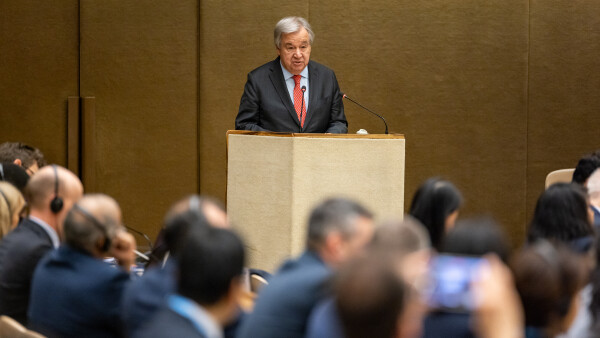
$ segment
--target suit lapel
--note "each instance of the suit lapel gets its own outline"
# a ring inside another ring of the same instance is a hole
[[[315,68],[310,66],[312,62],[309,61],[308,69],[309,77],[309,96],[308,107],[307,111],[304,126],[305,130],[309,124],[311,119],[314,114],[315,108],[317,105],[316,95],[321,91],[320,87],[321,83],[318,78],[318,73]]]
[[[292,101],[289,95],[281,67],[280,62],[279,56],[273,63],[269,77],[273,85],[292,118],[295,122],[299,128],[300,127],[300,123]]]

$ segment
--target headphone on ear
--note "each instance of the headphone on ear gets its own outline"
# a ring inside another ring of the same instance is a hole
[[[51,201],[50,203],[50,207],[51,211],[55,214],[59,213],[63,208],[64,203],[62,198],[58,197],[59,179],[57,167],[57,166],[53,164],[52,166],[53,168],[55,178],[55,182],[54,197]]]
[[[100,249],[103,252],[108,252],[112,244],[112,241],[108,234],[107,227],[104,223],[101,222],[87,210],[75,203],[71,209],[77,211],[81,214],[99,229],[105,237],[105,241]]]
[[[0,162],[0,176],[1,180],[0,178],[1,181],[5,181],[3,166],[2,162],[1,164]]]

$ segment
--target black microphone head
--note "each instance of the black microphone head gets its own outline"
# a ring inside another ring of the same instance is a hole
[[[303,93],[306,91],[306,86],[302,86],[301,89]]]

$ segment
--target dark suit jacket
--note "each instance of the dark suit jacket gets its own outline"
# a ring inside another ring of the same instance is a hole
[[[304,337],[308,318],[313,308],[328,293],[327,284],[332,272],[315,253],[307,251],[296,260],[286,263],[276,275],[272,277],[268,284],[259,294],[253,312],[242,322],[238,336],[240,338],[249,338],[253,337],[270,338],[287,337],[285,338]]]
[[[347,124],[342,101],[342,97],[336,77],[332,70],[311,60],[308,65],[309,81],[309,98],[304,127],[302,128],[285,83],[279,57],[278,58],[256,69],[249,73],[235,123],[236,129],[243,130],[306,133],[347,133]]]
[[[49,337],[118,337],[123,336],[122,325],[120,321],[120,305],[123,291],[130,280],[130,275],[122,269],[110,265],[81,251],[63,245],[58,249],[51,252],[42,259],[36,269],[33,277],[29,310],[29,327]]]
[[[27,311],[29,302],[31,282],[34,270],[42,257],[53,248],[52,242],[46,231],[30,219],[24,219],[17,227],[0,241],[0,314],[10,316],[25,326],[27,323]]]
[[[147,323],[148,325],[131,337],[137,338],[145,338],[149,337],[158,338],[164,338],[179,337],[192,338],[196,337],[200,338],[204,338],[205,336],[195,328],[194,324],[189,320],[181,316],[166,306],[156,314],[151,321]]]

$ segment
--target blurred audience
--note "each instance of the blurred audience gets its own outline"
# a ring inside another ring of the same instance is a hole
[[[447,255],[454,255],[472,257],[482,257],[489,254],[494,254],[505,262],[508,260],[509,252],[508,242],[505,235],[497,224],[491,218],[474,218],[458,222],[457,224],[446,236],[440,253]],[[427,338],[444,337],[452,338],[469,337],[475,337],[475,329],[471,311],[462,310],[432,309],[426,317],[424,323],[424,332],[423,337]],[[471,272],[463,271],[463,275]]]
[[[23,168],[30,176],[36,173],[41,168],[46,165],[46,161],[42,152],[38,149],[20,142],[6,142],[1,144],[0,145],[0,163],[4,163],[6,162],[13,163]]]
[[[587,181],[589,177],[596,169],[600,168],[600,150],[598,150],[593,153],[585,155],[579,160],[573,173],[572,182],[583,186],[587,186]]]
[[[30,177],[24,169],[16,164],[6,162],[4,163],[0,163],[0,181],[4,181],[10,183],[14,186],[23,194],[25,194],[25,188]]]
[[[178,256],[179,264],[179,278],[177,284],[177,293],[169,296],[166,304],[140,332],[136,333],[133,337],[223,337],[222,329],[236,316],[238,309],[238,304],[243,288],[242,277],[245,255],[243,243],[239,237],[229,230],[208,226],[204,227],[192,227],[185,239]]]
[[[462,204],[462,196],[460,192],[451,182],[436,178],[430,178],[421,185],[416,192],[412,200],[409,213],[423,224],[429,233],[431,244],[434,249],[439,250],[441,247],[445,233],[453,227],[458,216],[460,208]]]
[[[74,205],[66,216],[63,229],[63,245],[44,257],[39,263],[33,276],[29,309],[29,327],[49,337],[119,337],[124,336],[120,315],[121,296],[125,287],[130,280],[130,268],[135,262],[135,238],[122,227],[121,211],[116,201],[109,196],[98,194],[85,196]],[[119,268],[112,267],[102,260],[106,256],[114,257]]]
[[[412,324],[403,322],[403,315],[406,311],[407,305],[412,299],[418,298],[406,284],[401,276],[400,271],[396,270],[394,261],[390,256],[380,253],[372,252],[353,260],[343,266],[336,275],[334,285],[335,302],[345,337],[350,338],[376,337],[385,338],[407,338],[402,329],[405,324]]]
[[[147,268],[142,278],[135,280],[126,288],[123,299],[123,318],[128,334],[132,335],[153,317],[163,304],[168,296],[176,291],[177,259],[182,249],[189,232],[195,227],[204,227],[211,226],[223,228],[228,228],[229,224],[226,213],[220,204],[209,198],[192,195],[177,202],[172,206],[165,217],[164,226],[151,257],[155,261],[153,265]]]
[[[45,254],[60,244],[59,236],[62,236],[62,224],[72,205],[80,199],[83,193],[83,187],[79,179],[72,173],[64,168],[53,165],[43,167],[29,181],[26,190],[26,198],[29,204],[30,214],[28,218],[22,220],[20,224],[0,241],[0,314],[10,316],[22,324],[26,325],[31,281],[36,265]]]
[[[16,227],[19,221],[21,213],[25,205],[25,200],[21,193],[11,184],[4,182],[0,182],[0,240],[2,238]]]
[[[552,243],[545,240],[541,240],[535,243],[525,247],[516,254],[511,261],[511,266],[514,276],[516,287],[521,299],[525,316],[525,334],[527,338],[549,338],[568,330],[577,314],[579,299],[578,294],[586,282],[587,269],[580,257],[569,250],[560,242]]]
[[[396,274],[411,282],[411,287],[406,287],[408,297],[407,306],[410,310],[404,312],[406,323],[401,327],[405,337],[420,337],[422,318],[424,314],[424,306],[418,297],[414,297],[415,290],[421,287],[427,270],[427,263],[430,253],[430,245],[428,233],[421,224],[407,215],[404,221],[387,221],[376,228],[372,241],[367,247],[367,252],[374,257],[385,259],[390,268],[395,269]],[[312,312],[308,321],[307,338],[317,338],[321,337],[336,338],[341,338],[345,337],[340,320],[339,307],[335,297],[329,297],[319,303]]]
[[[242,322],[239,337],[285,337],[289,338],[305,336],[308,317],[316,304],[330,293],[325,285],[335,269],[345,262],[361,253],[371,238],[374,230],[372,214],[356,202],[344,199],[329,199],[317,206],[312,212],[309,219],[306,250],[300,257],[285,263],[260,292],[253,312]]]
[[[589,196],[589,200],[591,211],[592,209],[594,219],[593,224],[597,234],[600,230],[600,169],[596,169],[588,179],[587,188]]]
[[[563,183],[557,183],[547,188],[539,198],[536,205],[533,218],[529,226],[527,234],[527,242],[533,243],[540,239],[548,239],[561,241],[578,251],[589,251],[593,245],[595,232],[592,226],[593,215],[589,206],[588,198],[585,188],[575,184]]]

